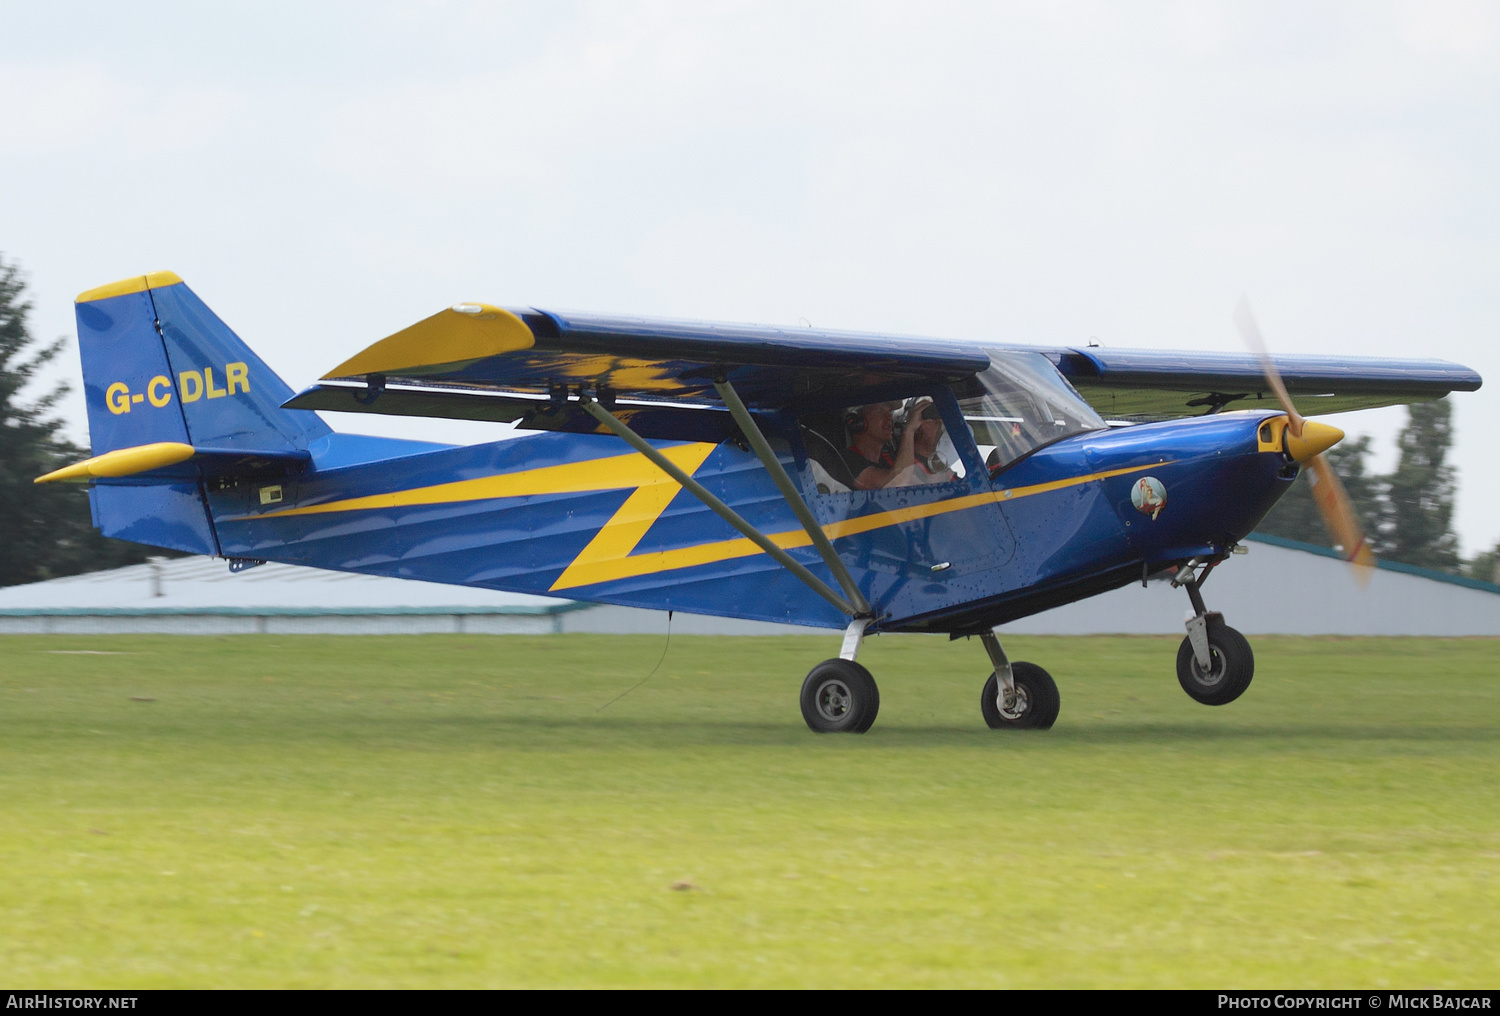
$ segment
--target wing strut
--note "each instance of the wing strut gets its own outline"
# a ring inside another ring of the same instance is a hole
[[[872,613],[869,605],[795,486],[735,390],[727,379],[715,379],[714,384],[730,413],[749,442],[841,587],[845,595],[855,608],[854,616],[867,616]]]
[[[585,411],[620,437],[670,476],[722,518],[840,611],[852,616],[859,613],[841,596],[715,496],[664,456],[592,397],[580,394],[580,404]]]

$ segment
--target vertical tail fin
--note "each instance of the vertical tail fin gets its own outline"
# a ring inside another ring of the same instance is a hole
[[[76,310],[93,455],[157,441],[178,441],[201,448],[256,452],[305,451],[310,442],[329,433],[329,428],[312,412],[282,409],[280,405],[294,395],[290,388],[173,273],[157,272],[91,290],[78,297]]]
[[[196,454],[223,452],[282,454],[306,452],[309,443],[331,432],[313,412],[281,409],[293,392],[173,273],[158,271],[87,291],[77,298],[76,310],[92,455],[166,442],[192,446]],[[200,480],[184,478],[99,480],[91,492],[95,523],[108,536],[206,554],[219,553]]]

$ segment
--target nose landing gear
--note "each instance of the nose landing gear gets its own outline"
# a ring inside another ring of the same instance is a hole
[[[1207,610],[1199,589],[1211,566],[1200,574],[1195,572],[1198,561],[1191,561],[1183,569],[1184,575],[1173,580],[1173,585],[1186,587],[1196,615],[1186,622],[1187,634],[1179,648],[1176,665],[1179,683],[1191,698],[1205,705],[1224,705],[1240,697],[1249,686],[1254,675],[1254,656],[1249,643],[1241,633],[1225,624],[1220,613]]]

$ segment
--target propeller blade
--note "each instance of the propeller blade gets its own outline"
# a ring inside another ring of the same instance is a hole
[[[1269,386],[1276,395],[1289,420],[1287,444],[1289,454],[1310,468],[1309,480],[1313,497],[1326,529],[1342,550],[1345,560],[1356,566],[1355,573],[1361,585],[1367,584],[1376,563],[1346,490],[1322,451],[1343,439],[1343,432],[1333,427],[1303,418],[1297,411],[1274,364],[1247,299],[1242,296],[1232,317],[1245,343],[1257,355]]]
[[[1246,297],[1242,296],[1234,313],[1233,318],[1243,340],[1260,361],[1265,378],[1289,417],[1291,434],[1299,439],[1302,435],[1304,419],[1297,411],[1269,354],[1268,349]]]
[[[1362,585],[1367,583],[1376,563],[1346,490],[1324,455],[1318,454],[1309,461],[1312,495],[1328,531],[1341,548],[1345,560],[1356,566],[1356,576]]]

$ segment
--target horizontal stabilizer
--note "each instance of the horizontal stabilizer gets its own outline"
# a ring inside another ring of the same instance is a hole
[[[113,450],[67,466],[36,478],[33,483],[66,482],[86,483],[92,480],[131,477],[156,479],[164,481],[231,475],[244,476],[280,473],[305,467],[312,457],[307,451],[249,451],[237,449],[196,448],[181,442],[156,442],[148,444]]]

